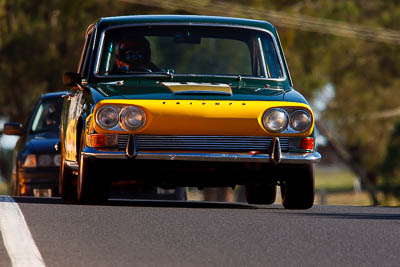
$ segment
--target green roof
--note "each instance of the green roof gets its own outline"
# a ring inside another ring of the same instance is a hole
[[[265,29],[275,33],[275,29],[273,25],[266,21],[237,18],[227,17],[211,16],[189,15],[134,15],[130,16],[126,16],[110,17],[100,18],[97,23],[99,29],[103,29],[111,26],[132,24],[153,23],[199,23],[212,24],[235,25],[242,26],[255,27]]]

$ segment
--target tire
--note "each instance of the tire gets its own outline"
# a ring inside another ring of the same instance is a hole
[[[176,187],[175,190],[173,198],[175,200],[187,201],[188,197],[187,199],[187,192],[186,187]]]
[[[110,189],[111,182],[104,173],[101,172],[100,164],[96,164],[95,160],[92,160],[83,156],[81,152],[85,146],[84,139],[85,134],[82,132],[81,138],[79,156],[79,167],[77,183],[77,194],[78,202],[82,204],[96,204],[106,202],[108,198]]]
[[[13,186],[12,191],[12,195],[15,196],[21,196],[21,189],[20,189],[21,187],[19,183],[19,179],[18,181],[17,179],[16,184],[17,185]]]
[[[14,174],[12,175],[11,190],[11,194],[14,196],[20,196],[20,192],[19,177],[19,165],[20,167],[19,161],[17,161],[16,166],[15,176]]]
[[[276,185],[274,184],[249,184],[251,185],[246,185],[246,198],[248,203],[251,204],[264,204],[268,205],[274,203],[276,198]]]
[[[61,160],[59,176],[59,194],[62,199],[67,200],[76,200],[77,197],[76,192],[76,188],[74,185],[74,179],[76,179],[75,175],[72,172],[67,166],[66,167],[65,161],[63,156],[61,152]]]
[[[16,186],[14,181],[13,181],[10,187],[11,195],[14,196],[18,196],[18,194]]]
[[[281,182],[281,187],[282,203],[285,209],[308,209],[312,207],[314,202],[315,189],[314,187],[315,173],[313,165],[306,165],[302,167],[290,170],[287,174],[285,178]]]

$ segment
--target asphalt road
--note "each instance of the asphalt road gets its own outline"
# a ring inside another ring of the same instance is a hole
[[[88,206],[65,202],[59,199],[14,198],[25,217],[26,222],[34,240],[47,266],[247,266],[398,266],[400,262],[400,208],[332,206],[315,206],[309,210],[284,210],[281,205],[263,206],[253,206],[237,203],[232,204],[224,203],[156,201],[121,200],[111,200],[106,205],[96,206]],[[0,241],[0,266],[12,266],[4,245]]]

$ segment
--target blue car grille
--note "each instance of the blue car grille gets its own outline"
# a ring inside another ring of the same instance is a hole
[[[265,150],[269,150],[272,142],[272,137],[254,136],[181,136],[159,135],[135,135],[137,148],[139,150],[209,150],[232,151],[248,151],[257,150],[261,151]],[[129,135],[119,135],[118,142],[118,149],[125,149],[126,147]],[[288,151],[289,141],[287,137],[279,137],[282,152],[283,151]]]

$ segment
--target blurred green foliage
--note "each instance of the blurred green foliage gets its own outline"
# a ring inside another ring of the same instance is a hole
[[[1,177],[2,177],[7,180],[11,180],[10,179],[12,168],[12,161],[11,163],[12,155],[12,151],[8,150],[2,148],[1,143],[0,146],[0,184],[6,181],[2,181]],[[0,196],[2,193],[0,189],[0,191]],[[1,188],[1,184],[0,186]]]
[[[64,71],[76,69],[84,38],[86,26],[95,21],[97,17],[104,15],[116,15],[120,13],[118,9],[113,8],[115,1],[80,1],[74,0],[68,1],[56,0],[52,1],[38,0],[33,1],[17,0],[5,0],[0,2],[0,85],[0,116],[5,115],[16,121],[24,121],[27,115],[40,94],[45,92],[62,90],[61,78]]]
[[[391,179],[400,180],[400,171],[397,171],[396,159],[400,157],[400,153],[387,155],[387,151],[399,147],[398,141],[389,141],[392,135],[396,139],[400,132],[391,133],[398,120],[396,116],[380,117],[375,115],[383,111],[394,109],[400,106],[400,99],[397,94],[400,83],[400,44],[383,43],[308,31],[303,31],[298,28],[288,28],[278,27],[279,32],[295,87],[310,100],[329,83],[335,88],[335,96],[320,116],[320,120],[327,124],[349,150],[355,160],[367,170],[370,180],[374,182],[383,174]],[[24,121],[32,105],[40,94],[44,92],[62,90],[61,77],[64,71],[76,69],[83,42],[86,27],[99,17],[130,14],[171,13],[185,14],[193,12],[190,5],[175,10],[162,8],[161,1],[159,6],[137,1],[87,0],[83,1],[75,0],[66,1],[60,0],[47,1],[3,0],[0,4],[0,117],[5,116],[16,121]],[[293,14],[328,19],[389,30],[398,30],[400,23],[400,3],[395,0],[375,1],[353,0],[315,0],[311,1],[287,0],[233,0],[229,2],[260,10],[273,10]],[[232,14],[233,10],[210,10],[210,14],[219,15]],[[212,5],[218,1],[193,1],[193,5],[206,2]],[[389,164],[383,162],[387,156],[395,163]],[[240,9],[232,6],[236,14],[240,14]],[[267,21],[269,17],[257,17]]]

